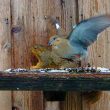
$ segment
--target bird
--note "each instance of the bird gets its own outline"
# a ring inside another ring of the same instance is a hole
[[[63,37],[59,35],[58,34],[51,37],[50,38],[48,44],[48,45],[52,47],[52,51],[57,54],[60,58],[67,60],[70,60],[74,62],[77,62],[86,60],[88,56],[88,47],[94,43],[100,35],[98,34],[100,33],[110,26],[110,15],[104,14],[106,15],[103,15],[95,16],[85,20],[83,20],[77,24],[73,26],[71,32],[65,37]],[[102,94],[102,92],[98,91],[92,91],[88,92],[84,92],[83,95],[87,102],[93,103],[97,102],[100,98]],[[54,22],[55,24],[56,30],[61,30],[61,26],[57,23],[59,22]]]
[[[90,19],[83,20],[77,24],[72,27],[72,30],[66,38],[64,38],[58,35],[53,35],[55,36],[50,37],[48,44],[48,45],[52,47],[52,51],[53,51],[60,57],[64,59],[76,61],[82,61],[82,60],[87,58],[88,54],[88,47],[96,41],[99,33],[100,33],[108,27],[110,26],[110,17],[109,13],[108,15],[104,14],[106,15],[102,15],[89,18]],[[57,22],[55,25],[57,30],[60,30],[61,28],[61,27]]]

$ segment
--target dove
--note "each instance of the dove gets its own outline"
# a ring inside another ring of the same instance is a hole
[[[110,26],[110,15],[102,15],[98,16],[92,17],[91,18],[84,20],[73,26],[72,30],[66,38],[62,37],[58,35],[53,35],[55,36],[50,37],[48,44],[49,45],[52,47],[52,51],[53,51],[60,57],[64,59],[66,59],[74,61],[80,61],[86,58],[87,58],[88,54],[88,47],[96,41],[98,36],[99,36],[101,35],[97,35],[100,33],[106,29],[106,28]],[[56,22],[56,24],[55,25],[57,30],[60,30],[61,29],[60,25]]]

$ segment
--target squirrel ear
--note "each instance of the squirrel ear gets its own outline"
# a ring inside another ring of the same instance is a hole
[[[49,34],[49,36],[57,35],[63,38],[66,38],[67,37],[67,33],[65,31],[61,26],[59,22],[58,17],[50,16],[45,16],[45,19],[47,19],[47,26]]]

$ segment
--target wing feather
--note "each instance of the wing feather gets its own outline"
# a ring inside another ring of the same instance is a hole
[[[103,15],[95,17],[94,17],[83,21],[78,24],[75,29],[72,30],[71,35],[70,33],[68,40],[69,38],[70,43],[72,44],[76,43],[81,45],[82,46],[87,47],[93,43],[95,40],[96,42],[97,36],[97,35],[105,29],[110,26],[110,15]]]

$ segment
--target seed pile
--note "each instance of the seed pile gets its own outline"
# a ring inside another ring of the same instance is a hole
[[[21,72],[26,73],[24,72],[29,72],[34,73],[32,72],[41,73],[69,73],[67,74],[72,73],[106,73],[104,72],[108,73],[106,72],[110,73],[110,69],[106,68],[96,67],[98,68],[92,67],[88,67],[84,68],[81,67],[77,68],[62,68],[56,69],[52,68],[40,69],[26,69],[22,68],[12,69],[13,68],[5,70],[5,72],[13,73],[17,73]]]

